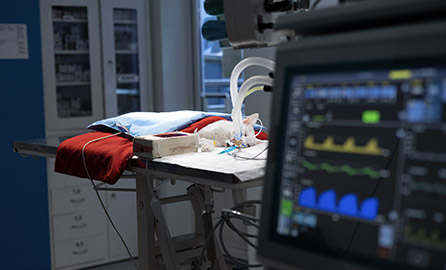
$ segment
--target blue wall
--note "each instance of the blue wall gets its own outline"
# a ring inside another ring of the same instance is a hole
[[[0,23],[18,23],[27,25],[29,53],[29,59],[19,60],[0,60],[0,124],[2,128],[0,143],[1,150],[0,219],[0,269],[51,269],[49,232],[48,199],[46,179],[46,164],[44,159],[24,158],[12,151],[12,141],[35,138],[41,138],[45,136],[44,125],[43,92],[39,6],[39,0],[10,0],[2,2],[0,10]]]

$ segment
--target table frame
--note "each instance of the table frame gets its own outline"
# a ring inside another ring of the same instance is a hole
[[[158,160],[139,159],[145,163],[145,168],[132,166],[128,170],[132,173],[124,178],[136,178],[136,194],[138,237],[138,261],[140,270],[149,270],[160,269],[175,270],[180,269],[180,263],[184,260],[199,257],[205,240],[212,229],[213,193],[212,188],[224,188],[232,191],[233,201],[235,205],[245,201],[244,189],[262,185],[263,181],[262,177],[253,178],[247,181],[241,181],[234,175],[221,172],[212,172],[200,169],[186,168],[177,165],[164,163]],[[195,230],[193,234],[179,236],[172,239],[162,210],[161,205],[181,201],[190,201],[194,210]],[[23,141],[13,141],[13,151],[24,155],[30,155],[51,158],[55,158],[57,146],[45,144],[45,140],[34,140],[29,142]],[[154,179],[166,181],[170,179],[189,182],[194,185],[190,186],[185,195],[160,198],[154,188]],[[207,258],[212,269],[221,270],[227,269],[219,244],[214,237],[210,236],[210,242],[207,246]],[[116,190],[112,188],[98,188],[98,190]],[[121,190],[125,191],[135,191],[133,190]]]

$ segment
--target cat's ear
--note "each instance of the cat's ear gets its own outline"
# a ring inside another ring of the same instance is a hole
[[[243,124],[253,127],[256,123],[259,117],[259,114],[258,113],[254,113],[247,117],[243,120]]]

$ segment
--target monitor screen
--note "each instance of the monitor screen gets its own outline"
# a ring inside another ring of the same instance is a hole
[[[314,72],[289,66],[285,69],[280,128],[276,137],[280,142],[274,150],[277,158],[274,176],[273,201],[268,236],[270,240],[297,251],[303,250],[330,258],[339,258],[381,269],[413,268],[418,269],[446,269],[446,66],[416,63],[391,68],[387,65],[364,65],[360,68],[328,68],[323,71]]]

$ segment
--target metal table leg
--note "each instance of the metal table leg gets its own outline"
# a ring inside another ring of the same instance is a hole
[[[213,225],[212,219],[213,205],[213,196],[212,191],[210,186],[202,186],[204,191],[204,202],[203,200],[205,210],[202,216],[205,234],[205,237],[207,237],[212,229]],[[208,257],[211,262],[212,269],[219,270],[226,270],[227,266],[220,248],[220,246],[216,238],[212,237],[208,246],[207,251]]]
[[[155,220],[155,230],[157,237],[157,241],[161,251],[163,259],[165,265],[167,270],[180,270],[180,265],[177,258],[175,248],[174,242],[169,233],[168,226],[161,208],[161,203],[159,199],[153,196],[151,203],[151,207]]]
[[[146,174],[137,174],[136,178],[137,206],[137,218],[138,240],[138,254],[139,270],[152,270],[157,269],[157,264],[155,248],[155,238],[154,231],[155,233],[154,219],[151,207],[151,201],[153,194],[153,180]]]
[[[137,201],[138,235],[139,265],[141,270],[156,270],[161,269],[161,257],[163,258],[164,264],[163,269],[173,270],[180,269],[179,259],[177,255],[177,241],[170,237],[167,224],[161,206],[162,204],[180,200],[189,200],[192,204],[195,214],[195,225],[196,233],[202,235],[205,240],[213,228],[212,212],[213,214],[213,192],[210,186],[203,184],[197,184],[188,189],[188,195],[165,198],[159,198],[153,188],[154,184],[153,174],[146,170],[137,174],[136,188],[137,194]],[[211,264],[212,270],[226,270],[227,266],[222,253],[220,245],[215,237],[213,237],[207,247],[207,256]],[[243,202],[245,198],[243,189],[235,189],[233,192],[233,199],[236,204]],[[197,245],[190,245],[191,249]],[[156,235],[157,241],[154,240]]]

